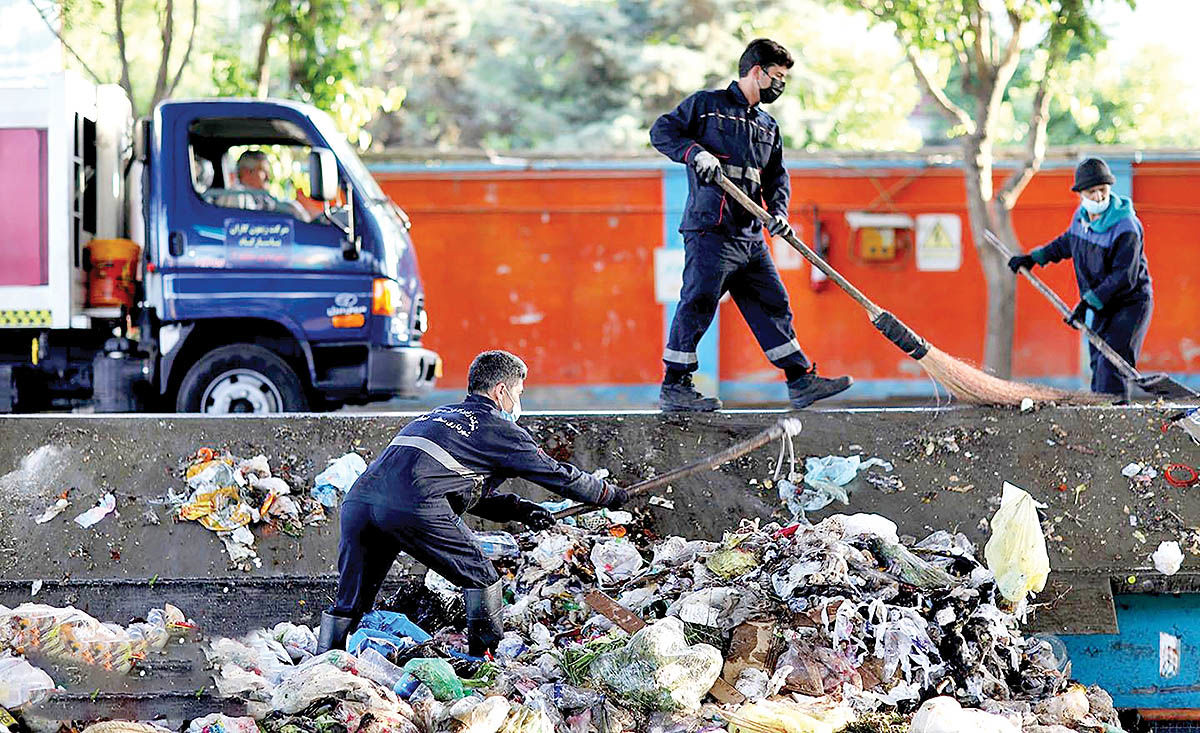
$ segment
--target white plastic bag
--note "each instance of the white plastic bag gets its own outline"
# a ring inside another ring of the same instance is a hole
[[[992,534],[985,547],[986,564],[995,577],[1001,594],[1012,603],[1018,604],[1024,600],[1029,592],[1039,592],[1044,588],[1050,569],[1045,540],[1037,514],[1038,503],[1025,491],[1005,481],[1000,507],[991,520]]]
[[[14,709],[30,703],[43,701],[55,687],[53,680],[45,672],[19,657],[2,657],[0,661],[0,707]]]
[[[605,542],[598,542],[594,545],[590,554],[590,558],[595,568],[598,581],[602,585],[606,585],[627,580],[641,569],[644,561],[642,557],[634,545],[623,539],[616,539]]]
[[[933,698],[923,703],[914,716],[909,731],[911,733],[1021,733],[1019,728],[1003,716],[972,709],[964,709],[952,698],[943,696]]]
[[[1183,555],[1179,543],[1175,541],[1166,541],[1161,543],[1151,557],[1154,565],[1157,570],[1165,575],[1173,575],[1179,571],[1183,560]]]
[[[339,495],[346,493],[357,479],[367,468],[364,459],[356,453],[350,452],[332,461],[314,480],[314,486],[311,493],[322,504],[327,507],[336,506]]]

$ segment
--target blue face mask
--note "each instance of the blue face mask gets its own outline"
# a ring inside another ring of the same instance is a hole
[[[1109,206],[1111,202],[1111,194],[1101,201],[1097,202],[1086,196],[1081,196],[1081,204],[1087,214],[1094,215],[1103,213]]]
[[[501,416],[506,420],[516,423],[521,414],[521,406],[519,398],[512,394],[512,393],[505,384],[505,390],[509,391],[509,395],[513,405],[511,412],[500,407]]]

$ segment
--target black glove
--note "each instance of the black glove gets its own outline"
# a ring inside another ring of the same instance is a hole
[[[1009,268],[1013,273],[1017,273],[1022,267],[1030,270],[1035,266],[1036,262],[1030,254],[1022,254],[1010,258],[1007,264]]]
[[[545,508],[533,502],[523,501],[521,507],[524,516],[518,520],[533,530],[543,530],[554,526],[556,521],[553,515]]]
[[[610,499],[601,506],[610,509],[616,509],[623,505],[629,498],[627,491],[623,488],[611,482],[605,482],[605,486],[610,495]]]
[[[721,172],[721,165],[716,156],[706,151],[702,150],[691,159],[691,164],[696,173],[698,178],[705,183],[714,183],[718,178]]]
[[[785,237],[794,236],[794,231],[792,227],[785,216],[781,215],[775,215],[767,225],[767,231],[772,236],[783,236]]]
[[[1063,320],[1068,324],[1078,329],[1082,325],[1086,324],[1086,313],[1093,308],[1086,300],[1081,299],[1069,315]]]

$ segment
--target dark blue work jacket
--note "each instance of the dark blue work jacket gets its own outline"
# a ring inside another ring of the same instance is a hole
[[[683,232],[697,231],[718,233],[733,239],[761,241],[763,227],[753,216],[716,185],[700,183],[691,164],[692,159],[700,150],[707,150],[720,160],[728,177],[771,214],[787,216],[791,182],[783,165],[783,143],[777,122],[758,105],[750,106],[735,80],[727,89],[700,91],[688,97],[671,112],[660,116],[651,128],[650,137],[654,147],[669,158],[688,166],[689,196],[679,229]]]
[[[351,487],[345,500],[375,504],[416,513],[444,498],[458,515],[466,511],[492,521],[513,521],[521,497],[496,490],[508,478],[521,477],[567,498],[590,504],[603,504],[612,498],[612,489],[592,475],[548,456],[525,429],[504,418],[495,403],[487,397],[471,394],[461,403],[439,407],[407,424]]]
[[[1068,230],[1050,242],[1030,253],[1036,262],[1042,265],[1070,258],[1073,262],[1081,298],[1099,310],[1105,310],[1152,298],[1152,287],[1143,245],[1143,228],[1128,198],[1113,194],[1113,205],[1095,222],[1089,221],[1081,208],[1076,210]]]

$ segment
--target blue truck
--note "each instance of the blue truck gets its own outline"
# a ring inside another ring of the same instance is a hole
[[[0,86],[0,174],[0,222],[4,222],[0,255],[0,412],[84,408],[101,412],[170,411],[224,414],[320,410],[399,397],[413,397],[431,389],[441,370],[439,355],[421,345],[429,322],[408,217],[383,192],[329,116],[312,106],[281,100],[210,99],[163,102],[146,118],[134,121],[124,92],[117,86],[94,86],[68,71],[31,84]]]

